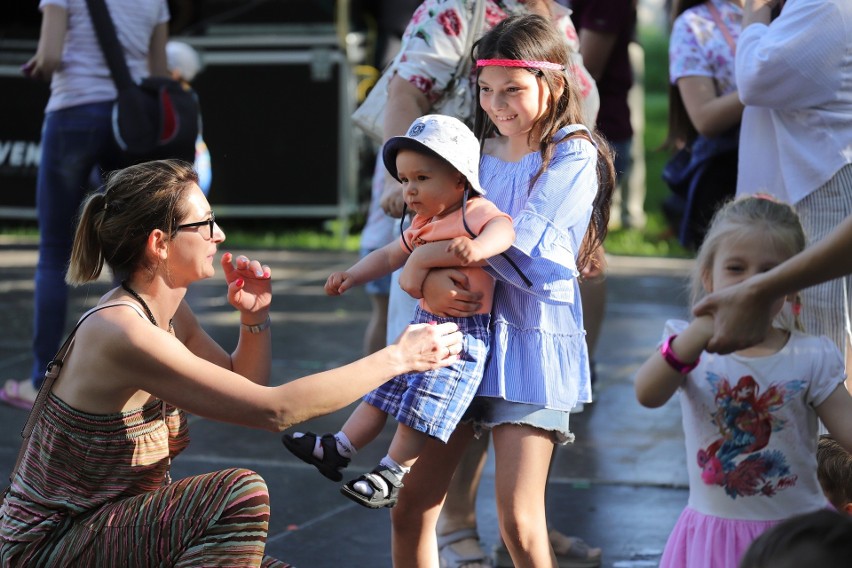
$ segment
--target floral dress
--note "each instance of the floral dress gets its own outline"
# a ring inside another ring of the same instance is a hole
[[[735,68],[734,62],[735,56],[722,31],[714,20],[707,5],[710,1],[717,9],[735,44],[741,31],[742,19],[742,9],[733,3],[725,0],[708,0],[683,12],[674,22],[669,44],[670,82],[675,85],[678,79],[689,76],[703,76],[712,78],[715,84],[717,97],[736,91]]]
[[[440,98],[452,78],[461,58],[471,55],[464,52],[475,0],[426,0],[415,11],[403,35],[401,50],[397,57],[396,73],[410,82],[428,97],[433,103]],[[579,38],[570,17],[570,11],[554,3],[551,7],[558,15],[555,23],[564,33],[573,58],[567,64],[575,73],[584,102],[587,124],[594,124],[599,104],[597,89],[591,76],[582,64],[582,58],[579,53]],[[481,0],[486,2],[485,17],[482,33],[487,32],[507,17],[518,14],[528,13],[524,3],[518,0]]]

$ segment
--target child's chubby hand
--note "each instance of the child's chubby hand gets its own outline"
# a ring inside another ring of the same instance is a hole
[[[335,272],[330,275],[327,280],[324,288],[327,295],[332,296],[340,295],[350,288],[354,285],[354,280],[352,276],[349,272]]]
[[[483,260],[478,243],[468,237],[463,236],[452,239],[447,246],[447,252],[454,254],[459,260],[461,265],[467,265],[473,263],[479,262]]]

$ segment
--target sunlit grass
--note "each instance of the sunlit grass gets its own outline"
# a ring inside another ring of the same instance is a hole
[[[228,245],[235,246],[268,249],[307,250],[338,250],[357,251],[359,248],[360,234],[349,234],[342,238],[340,234],[319,230],[311,230],[305,229],[288,232],[234,230],[228,231]]]
[[[665,139],[667,131],[668,96],[668,41],[663,31],[655,28],[641,28],[640,39],[645,52],[645,126],[644,139],[646,167],[646,193],[645,208],[648,221],[644,230],[611,230],[606,241],[607,253],[614,254],[644,256],[666,256],[687,257],[691,254],[682,248],[670,230],[660,207],[670,191],[659,176],[667,158],[667,152],[658,149]]]
[[[221,223],[226,233],[228,246],[244,248],[295,250],[340,250],[355,251],[359,250],[360,234],[341,235],[337,221],[328,222],[322,226],[292,229],[286,228],[286,224],[270,222],[271,229],[259,229],[255,227],[245,227],[238,219],[222,219]],[[3,219],[0,223],[0,237],[12,238],[16,241],[37,243],[39,236],[36,226],[32,221],[24,224]]]
[[[656,256],[685,258],[693,256],[690,252],[686,250],[672,237],[671,232],[661,215],[649,215],[647,225],[643,230],[631,229],[617,229],[609,232],[604,246],[608,254],[636,256]]]

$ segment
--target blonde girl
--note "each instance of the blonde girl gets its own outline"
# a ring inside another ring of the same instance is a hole
[[[661,561],[661,568],[736,566],[752,541],[770,527],[793,515],[830,507],[817,479],[816,457],[819,417],[845,449],[852,448],[852,399],[844,387],[844,367],[839,351],[828,338],[805,335],[796,325],[800,308],[796,294],[775,299],[772,310],[776,317],[759,344],[724,356],[704,351],[714,331],[712,316],[700,316],[691,321],[667,321],[660,349],[650,356],[636,374],[635,390],[641,405],[658,408],[680,391],[690,488],[689,501],[670,536]],[[765,197],[748,197],[728,203],[716,214],[697,257],[693,279],[693,304],[706,294],[735,285],[755,275],[766,272],[804,249],[805,238],[798,216],[790,206]]]

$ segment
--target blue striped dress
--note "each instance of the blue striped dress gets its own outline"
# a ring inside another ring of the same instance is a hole
[[[490,199],[503,211],[512,216],[517,238],[507,254],[533,284],[528,287],[507,260],[499,256],[489,259],[488,269],[497,277],[492,314],[492,335],[491,352],[478,395],[537,405],[550,409],[568,411],[578,402],[589,402],[591,398],[589,363],[577,277],[575,258],[588,226],[597,189],[597,149],[585,138],[575,137],[559,144],[548,168],[530,191],[529,183],[541,165],[540,153],[530,153],[518,162],[506,162],[489,155],[482,155],[480,166],[480,180]],[[587,130],[579,124],[562,128],[561,135]]]

